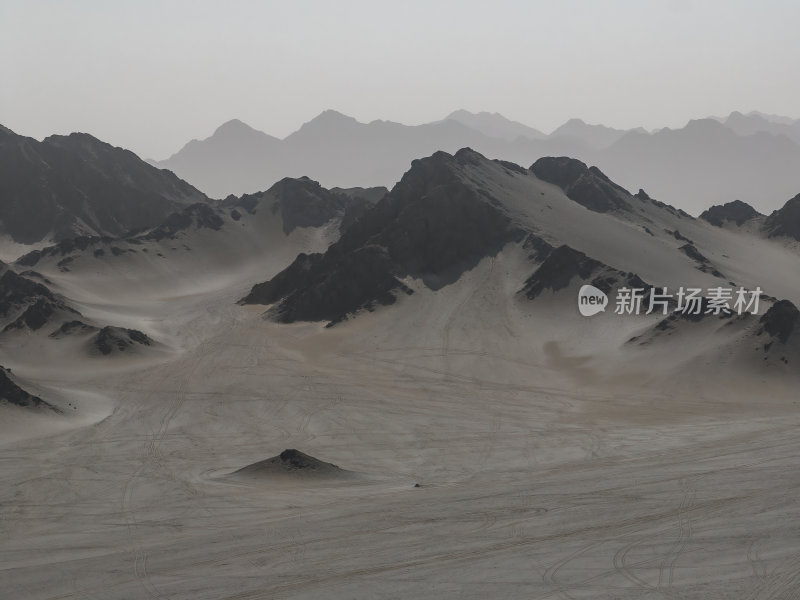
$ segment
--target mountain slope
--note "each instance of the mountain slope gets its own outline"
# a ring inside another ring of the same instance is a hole
[[[242,302],[268,304],[281,301],[273,312],[278,319],[285,322],[300,320],[327,320],[335,322],[360,309],[395,302],[395,291],[411,292],[400,280],[409,275],[420,277],[429,287],[436,288],[458,277],[463,271],[488,254],[496,253],[504,243],[520,236],[508,218],[455,176],[454,166],[475,160],[473,151],[462,150],[453,157],[441,151],[426,159],[418,160],[389,194],[356,222],[322,255],[300,255],[294,263],[271,281],[255,286]]]
[[[371,204],[356,193],[354,197],[328,190],[308,178],[291,179],[285,178],[266,191],[239,197],[231,197],[216,205],[194,204],[170,215],[158,226],[124,238],[93,236],[66,239],[57,244],[29,252],[15,263],[19,269],[34,269],[48,278],[66,296],[85,304],[81,310],[90,316],[98,316],[98,298],[102,298],[107,311],[119,312],[120,307],[139,302],[160,302],[159,298],[200,297],[215,290],[223,290],[262,278],[272,276],[292,262],[300,253],[324,251]],[[141,324],[131,320],[130,327],[139,328]]]
[[[542,159],[527,170],[506,162],[492,161],[466,148],[453,156],[440,152],[416,162],[386,198],[365,212],[324,254],[300,255],[291,266],[269,281],[255,285],[242,302],[271,305],[270,314],[278,321],[319,320],[337,322],[361,310],[394,303],[399,296],[426,289],[434,292],[457,281],[482,260],[515,247],[514,253],[534,251],[529,260],[536,264],[549,254],[550,248],[566,245],[598,264],[609,265],[618,281],[639,282],[646,280],[668,287],[695,286],[705,289],[720,286],[758,287],[778,297],[797,298],[798,290],[775,273],[765,277],[758,261],[789,265],[798,258],[777,245],[754,237],[749,249],[736,233],[718,228],[653,199],[641,191],[634,197],[595,168],[570,158]],[[527,286],[521,279],[516,289]]]

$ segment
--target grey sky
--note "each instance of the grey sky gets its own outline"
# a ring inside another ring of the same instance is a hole
[[[150,158],[165,158],[190,139],[206,137],[221,123],[234,117],[281,138],[329,107],[366,121],[379,118],[414,124],[438,119],[458,108],[495,111],[548,132],[572,116],[617,127],[680,127],[690,118],[752,109],[800,118],[800,36],[800,1],[671,0],[450,2],[310,1],[72,1],[0,0],[0,122],[17,132],[39,138],[52,133],[84,131]]]

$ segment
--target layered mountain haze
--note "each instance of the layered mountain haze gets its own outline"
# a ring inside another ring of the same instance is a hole
[[[724,119],[719,119],[727,127],[739,135],[751,135],[762,132],[785,136],[796,143],[800,143],[800,119],[792,119],[770,115],[766,115],[756,112],[751,112],[746,114],[736,111]]]
[[[280,140],[254,129],[235,118],[223,124],[207,139],[190,141],[178,152],[164,161],[150,161],[155,165],[170,169],[211,196],[217,198],[265,189],[276,180],[276,172],[284,176],[288,162],[280,157]]]
[[[234,120],[223,125],[208,139],[192,142],[168,159],[153,164],[169,168],[215,198],[265,189],[284,176],[309,176],[327,186],[390,186],[397,182],[412,160],[440,150],[452,153],[467,146],[491,157],[528,165],[545,156],[568,156],[597,166],[623,187],[648,190],[655,198],[696,215],[713,204],[722,204],[739,199],[768,214],[800,187],[800,141],[795,133],[796,122],[777,122],[758,115],[734,113],[724,120],[708,118],[691,121],[683,128],[648,132],[641,128],[624,130],[571,119],[548,134],[495,113],[457,110],[442,120],[413,127],[383,120],[364,123],[329,109],[281,141]]]
[[[443,120],[452,120],[460,122],[468,127],[489,137],[514,141],[520,138],[525,138],[533,140],[545,139],[547,134],[519,122],[510,120],[498,113],[492,113],[486,112],[474,113],[461,109],[450,114]]]
[[[580,119],[575,118],[569,120],[551,133],[549,137],[556,138],[571,138],[589,146],[589,147],[597,150],[609,147],[625,135],[629,131],[598,125],[588,124]],[[642,127],[630,130],[639,133],[647,133]]]
[[[612,179],[630,187],[644,187],[654,197],[697,215],[711,204],[721,204],[738,199],[746,202],[762,212],[770,212],[795,193],[800,183],[800,145],[783,136],[760,132],[749,135],[739,135],[713,119],[689,121],[686,127],[678,130],[662,130],[651,134],[629,132],[595,158],[597,163]]]

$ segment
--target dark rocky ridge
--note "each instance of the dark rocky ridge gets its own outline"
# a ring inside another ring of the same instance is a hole
[[[338,217],[342,217],[349,206],[368,204],[366,199],[328,190],[307,177],[282,179],[266,191],[253,194],[246,194],[239,198],[226,199],[225,205],[235,210],[242,209],[252,214],[264,206],[274,214],[280,213],[282,220],[284,233],[288,234],[298,227],[319,227]]]
[[[341,231],[353,223],[371,206],[368,201],[358,196],[352,198],[342,193],[334,193],[321,187],[318,183],[304,177],[297,179],[286,178],[265,192],[228,198],[215,205],[204,203],[195,203],[169,215],[157,226],[141,232],[129,232],[125,238],[116,238],[105,236],[79,236],[65,239],[51,246],[29,252],[18,259],[15,264],[25,267],[33,267],[46,257],[63,257],[58,266],[61,271],[68,271],[71,262],[90,251],[95,258],[110,256],[120,256],[128,252],[138,252],[137,248],[131,246],[139,246],[146,242],[157,242],[177,239],[185,233],[204,229],[218,231],[224,230],[225,224],[240,221],[246,213],[252,215],[262,209],[274,214],[279,213],[283,223],[284,232],[289,233],[297,227],[316,227],[324,225],[335,219],[341,219]]]
[[[18,274],[2,265],[5,270],[0,278],[0,319],[5,321],[3,332],[25,328],[35,331],[42,327],[58,315],[66,313],[77,315],[77,311],[68,306],[63,299],[53,294],[49,288],[42,284],[31,280]]]
[[[330,189],[330,192],[336,194],[341,194],[353,199],[362,199],[366,201],[370,204],[375,204],[383,198],[389,191],[386,187],[380,186],[367,188],[361,187],[343,188],[335,187]]]
[[[763,216],[748,204],[740,200],[733,201],[720,205],[715,205],[701,213],[700,218],[705,220],[711,224],[719,227],[723,225],[726,221],[734,223],[738,226],[755,217]]]
[[[613,182],[596,167],[589,167],[579,160],[567,157],[543,157],[538,160],[529,168],[539,179],[559,186],[569,198],[589,209],[598,212],[606,212],[616,210],[631,210],[627,199],[631,196],[625,189]]]
[[[785,203],[782,208],[772,213],[765,221],[764,228],[770,237],[784,236],[792,238],[796,240],[800,240],[800,193]]]
[[[408,291],[398,278],[410,275],[418,277],[431,289],[437,289],[457,280],[460,275],[486,256],[494,254],[507,242],[522,239],[523,233],[489,200],[459,178],[458,171],[465,165],[487,160],[471,150],[465,149],[452,156],[443,152],[413,162],[411,168],[387,196],[357,219],[324,254],[299,256],[293,264],[270,281],[256,286],[242,302],[260,304],[279,303],[270,313],[279,321],[324,320],[336,322],[361,309],[394,302],[396,291]]]
[[[6,333],[17,330],[39,331],[47,325],[55,326],[48,337],[58,339],[68,336],[94,334],[88,343],[91,349],[104,355],[127,350],[137,346],[150,346],[154,343],[150,338],[140,331],[109,326],[101,327],[85,323],[76,318],[82,315],[70,306],[64,298],[54,293],[45,285],[22,276],[0,263],[0,268],[6,268],[0,279],[0,324],[5,323],[1,333]]]
[[[129,151],[109,145],[87,134],[75,133],[68,136],[51,136],[41,142],[5,131],[0,137],[0,233],[6,233],[16,242],[28,244],[37,242],[51,235],[58,241],[86,231],[99,235],[121,236],[131,230],[155,226],[172,212],[190,203],[207,201],[206,196],[168,171],[151,166]]]
[[[40,408],[46,408],[56,412],[61,413],[62,411],[39,397],[31,394],[22,388],[14,382],[10,375],[10,370],[0,366],[0,403],[5,402],[21,407]]]
[[[97,327],[90,325],[78,320],[64,322],[61,326],[51,333],[48,337],[59,339],[67,336],[78,335],[83,335],[99,331]]]
[[[566,245],[562,245],[548,253],[543,262],[525,282],[521,292],[528,299],[535,299],[547,290],[555,292],[568,287],[576,279],[589,283],[607,294],[611,293],[615,285],[622,284],[632,288],[644,288],[643,301],[648,300],[652,286],[644,282],[638,275],[617,270],[599,261],[589,257],[585,254]]]

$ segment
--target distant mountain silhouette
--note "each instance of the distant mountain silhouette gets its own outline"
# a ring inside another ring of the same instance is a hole
[[[629,131],[611,128],[603,125],[591,125],[586,123],[580,119],[575,118],[569,120],[551,133],[549,137],[554,138],[562,137],[573,138],[593,148],[598,149],[606,148],[618,140]],[[644,133],[644,129],[638,128],[632,131]]]
[[[723,122],[725,126],[739,135],[752,135],[760,132],[769,133],[776,135],[784,135],[800,145],[800,120],[792,120],[766,116],[759,113],[750,113],[746,114],[736,111],[730,114]]]
[[[132,152],[106,144],[87,134],[75,133],[65,136],[51,136],[40,142],[3,128],[0,132],[0,233],[7,234],[16,242],[28,244],[38,242],[49,237],[58,240],[80,234],[121,235],[130,230],[152,226],[164,219],[168,214],[190,203],[208,200],[206,196],[168,171],[158,169],[141,160]]]
[[[629,188],[645,187],[653,197],[663,200],[696,214],[713,204],[723,204],[737,198],[749,203],[756,209],[766,213],[780,199],[792,196],[800,186],[800,146],[785,137],[761,132],[742,137],[714,119],[702,119],[689,122],[685,128],[675,130],[665,129],[653,134],[630,132],[596,156],[596,164],[615,181]]]
[[[333,110],[326,110],[283,140],[277,140],[240,124],[233,127],[222,126],[210,137],[201,141],[194,140],[170,158],[153,164],[171,170],[195,184],[210,196],[219,198],[264,190],[284,177],[309,176],[325,185],[346,188],[357,186],[391,186],[400,179],[413,159],[439,151],[454,152],[463,147],[472,147],[485,154],[528,164],[540,156],[552,153],[563,155],[581,155],[589,147],[573,138],[548,141],[541,132],[506,119],[500,115],[473,114],[458,110],[444,120],[416,126],[409,126],[389,121],[363,123]],[[235,148],[237,136],[242,150]]]
[[[281,178],[307,175],[327,186],[390,186],[397,182],[414,158],[438,151],[452,152],[467,146],[487,156],[528,166],[544,156],[569,156],[597,167],[626,189],[646,188],[653,197],[696,214],[714,204],[723,204],[738,198],[766,214],[800,188],[800,145],[785,135],[774,135],[774,127],[794,127],[754,115],[752,127],[764,126],[753,134],[742,135],[715,119],[692,120],[682,129],[663,129],[652,134],[640,129],[625,131],[571,119],[548,136],[496,114],[456,111],[443,120],[413,127],[387,121],[362,122],[328,109],[281,141],[234,121],[223,126],[208,139],[190,142],[183,150],[157,165],[173,170],[216,198],[265,190]]]
[[[190,141],[178,152],[166,160],[151,164],[172,170],[211,196],[221,198],[231,194],[239,195],[244,192],[252,192],[265,189],[275,181],[268,181],[272,173],[283,171],[289,165],[284,161],[277,162],[281,155],[280,140],[250,127],[235,118],[219,126],[210,138]],[[265,178],[262,173],[266,170],[271,174]]]
[[[489,137],[513,141],[520,137],[534,140],[545,139],[547,135],[536,129],[515,121],[510,120],[498,113],[492,113],[486,112],[474,113],[461,109],[450,114],[443,120],[452,120],[457,121]]]

